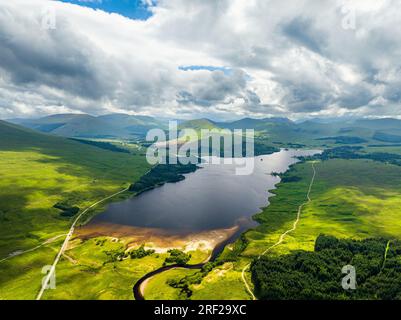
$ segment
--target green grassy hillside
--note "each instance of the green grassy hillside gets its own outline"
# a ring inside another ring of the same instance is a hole
[[[100,138],[111,137],[124,137],[129,135],[121,128],[108,123],[96,117],[85,114],[57,114],[37,119],[16,119],[11,121],[17,124],[46,133],[51,133],[55,135],[70,137],[96,137]]]
[[[70,207],[76,206],[82,209],[99,200],[126,187],[149,169],[144,156],[130,153],[113,152],[59,137],[43,134],[2,121],[0,121],[0,204],[0,260],[13,253],[32,248],[53,237],[66,233],[71,223],[72,217],[63,217],[60,210],[53,207],[56,203],[62,203]],[[55,253],[49,245],[33,253],[0,262],[0,300],[6,292],[1,289],[6,288],[14,293],[13,297],[18,297],[21,293],[18,288],[30,291],[28,296],[32,298],[34,294],[30,289],[29,281],[36,290],[40,284],[41,268],[53,260]]]
[[[113,152],[59,137],[42,134],[1,121],[0,126],[0,154],[2,160],[0,164],[1,185],[0,196],[2,205],[0,209],[1,228],[0,245],[0,257],[17,249],[24,249],[39,242],[50,234],[54,234],[59,229],[63,230],[69,222],[59,217],[58,210],[53,208],[54,203],[63,202],[83,208],[92,201],[128,185],[139,178],[148,168],[146,161],[143,156],[138,155]]]
[[[112,126],[124,129],[127,133],[132,134],[144,135],[149,130],[155,128],[162,128],[162,129],[166,127],[166,123],[164,121],[160,121],[152,117],[146,116],[138,116],[123,114],[110,114],[106,115],[97,117],[98,119],[107,123]]]
[[[212,121],[208,119],[196,119],[194,120],[190,120],[182,122],[179,126],[179,129],[192,129],[196,130],[207,129],[211,130],[214,129],[222,129]]]
[[[395,142],[401,133],[401,121],[394,119],[381,119],[371,120],[367,119],[355,120],[333,121],[325,122],[313,119],[296,123],[284,118],[269,118],[259,119],[245,118],[231,122],[219,122],[214,124],[222,128],[235,129],[254,129],[257,136],[274,145],[282,147],[297,147],[301,146],[316,147],[320,146],[324,147],[328,147],[336,145],[355,144],[371,143],[379,141],[378,138],[383,142]]]

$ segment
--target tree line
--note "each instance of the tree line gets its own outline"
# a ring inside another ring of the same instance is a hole
[[[377,238],[361,240],[343,239],[338,239],[332,236],[320,235],[316,240],[313,252],[299,250],[286,255],[276,256],[265,256],[253,261],[251,265],[252,280],[255,287],[255,294],[259,299],[310,300],[329,300],[334,299],[338,300],[381,299],[401,299],[401,242],[395,240],[390,242],[386,260],[384,259],[388,239]],[[347,265],[352,265],[356,272],[356,290],[345,290],[342,286],[342,280],[345,275],[341,268]]]

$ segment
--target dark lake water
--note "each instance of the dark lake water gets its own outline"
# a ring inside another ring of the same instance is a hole
[[[268,203],[268,199],[271,194],[267,191],[273,189],[280,179],[270,173],[275,172],[280,173],[286,171],[290,165],[298,161],[295,156],[311,155],[319,152],[315,150],[282,150],[274,154],[255,157],[253,174],[247,175],[236,175],[235,165],[223,164],[201,164],[202,168],[193,173],[187,174],[185,180],[177,183],[169,183],[124,201],[110,204],[106,210],[94,218],[91,223],[102,222],[139,227],[164,229],[173,234],[181,234],[232,227],[238,225],[242,229],[253,225],[251,216],[261,211],[260,207],[265,207]]]

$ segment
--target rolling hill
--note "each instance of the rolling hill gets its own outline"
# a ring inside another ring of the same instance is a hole
[[[342,118],[324,120],[319,118],[298,122],[294,122],[286,118],[273,118],[260,119],[246,118],[230,122],[217,122],[207,119],[198,119],[181,122],[178,129],[191,128],[198,131],[202,129],[228,129],[232,130],[237,129],[254,129],[257,142],[282,147],[295,147],[299,146],[320,147],[329,147],[335,145],[341,144],[345,145],[354,144],[358,145],[363,144],[379,143],[381,144],[401,142],[401,120],[388,118],[382,119],[358,119]]]
[[[380,119],[359,119],[355,120],[354,125],[358,127],[367,127],[376,130],[381,130],[396,129],[400,130],[401,128],[401,120],[392,118],[382,118]]]
[[[165,128],[166,126],[165,121],[159,121],[152,117],[146,116],[138,116],[123,114],[110,114],[97,117],[99,120],[103,121],[109,125],[115,127],[122,129],[130,135],[135,134],[141,135],[146,134],[147,131],[153,128]]]
[[[0,155],[2,160],[0,164],[0,202],[2,206],[0,212],[0,257],[15,250],[32,246],[42,239],[62,229],[68,224],[68,220],[60,218],[58,210],[52,207],[58,202],[68,203],[68,205],[83,208],[93,201],[122,188],[137,180],[148,168],[145,157],[135,154],[110,151],[61,137],[44,134],[0,120]]]
[[[128,135],[121,128],[112,125],[96,117],[84,114],[58,114],[36,119],[20,119],[10,120],[11,122],[22,125],[29,128],[56,135],[68,137],[81,137],[104,138],[122,136]]]
[[[154,127],[163,127],[163,123],[150,117],[140,116],[134,116],[122,114],[112,114],[97,117],[85,114],[58,114],[36,119],[11,119],[10,122],[43,132],[66,137],[97,138],[129,138],[138,135],[143,135],[148,130]]]
[[[317,118],[298,122],[294,122],[286,118],[279,118],[275,117],[259,119],[248,118],[227,122],[217,122],[206,118],[189,120],[180,122],[178,129],[190,128],[199,131],[203,129],[254,129],[258,137],[271,144],[282,147],[290,146],[309,146],[313,147],[328,146],[335,144],[388,143],[399,143],[401,139],[401,120],[388,118],[380,119],[358,119],[342,118],[325,120]],[[123,114],[109,114],[96,117],[84,114],[57,114],[38,119],[13,119],[12,122],[29,128],[59,136],[83,138],[112,139],[127,139],[144,136],[149,129],[156,128],[167,129],[167,121],[145,116],[139,116]]]
[[[189,120],[183,122],[179,125],[179,129],[192,129],[196,130],[207,129],[211,130],[214,129],[221,129],[221,127],[216,123],[211,120],[204,118],[200,119]]]
[[[58,202],[68,207],[77,207],[81,210],[98,200],[123,189],[143,175],[149,167],[144,156],[130,153],[113,152],[65,138],[42,133],[10,123],[0,121],[0,196],[0,260],[13,253],[34,247],[53,237],[65,234],[69,227],[72,217],[64,217],[62,211],[54,207]],[[0,276],[1,298],[8,293],[13,297],[26,297],[32,299],[40,284],[42,275],[40,271],[43,265],[50,263],[54,257],[54,252],[50,247],[37,251],[27,260],[15,258],[3,262]]]
[[[294,123],[292,121],[286,118],[276,118],[272,117],[272,118],[257,119],[249,118],[245,118],[235,121],[231,122],[227,122],[217,123],[221,127],[231,129],[244,129],[265,130],[269,128],[276,125],[285,126],[290,126]]]

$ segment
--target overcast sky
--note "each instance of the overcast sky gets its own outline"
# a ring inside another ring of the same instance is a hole
[[[401,0],[297,0],[143,0],[129,1],[96,0],[68,1],[22,0],[4,1],[0,1],[0,118],[31,117],[70,112],[96,115],[117,112],[179,118],[191,118],[234,119],[247,116],[254,117],[285,116],[293,119],[344,115],[401,117]]]

